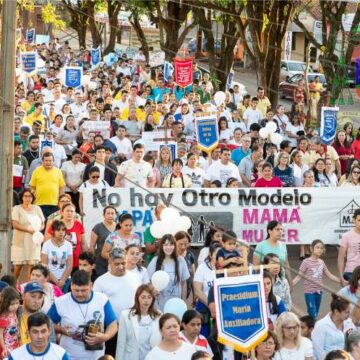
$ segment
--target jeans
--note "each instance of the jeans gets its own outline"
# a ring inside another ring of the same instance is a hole
[[[308,313],[315,321],[318,315],[322,297],[322,292],[320,293],[305,293],[305,299]]]
[[[343,277],[346,281],[349,281],[351,277],[352,273],[353,272],[344,272]]]

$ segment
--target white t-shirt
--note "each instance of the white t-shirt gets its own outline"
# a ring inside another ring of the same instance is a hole
[[[152,177],[152,169],[150,164],[142,160],[138,164],[131,159],[122,163],[118,168],[118,173],[124,176],[124,187],[134,187],[136,183],[141,186],[146,187],[147,181],[149,177]]]
[[[53,275],[57,279],[61,278],[66,268],[66,262],[68,257],[72,256],[72,246],[70,242],[66,241],[60,246],[55,245],[51,240],[47,240],[43,245],[42,250],[42,254],[47,255],[48,259],[48,264],[46,264]]]
[[[157,346],[152,349],[145,358],[145,360],[190,360],[192,355],[196,352],[196,351],[195,347],[183,342],[179,348],[175,351],[170,352],[162,350]]]
[[[85,112],[86,111],[86,107],[85,103],[83,103],[79,105],[75,103],[72,103],[70,106],[72,115],[79,120],[79,115]]]
[[[210,346],[209,345],[206,338],[202,335],[200,334],[196,339],[194,343],[189,342],[189,341],[184,334],[182,330],[179,335],[179,339],[188,344],[194,347],[196,351],[204,351],[208,353],[212,358],[213,354],[213,353]]]
[[[131,141],[127,138],[125,136],[125,138],[121,140],[117,137],[119,136],[115,136],[109,139],[116,147],[117,151],[117,153],[121,153],[126,155],[128,159],[130,157],[133,151],[132,145]]]
[[[207,298],[209,291],[209,290],[212,285],[215,278],[215,276],[214,272],[209,266],[207,262],[202,262],[198,267],[194,275],[194,280],[192,281],[202,283],[202,291]]]
[[[69,356],[63,348],[58,345],[53,343],[49,343],[47,347],[43,353],[34,353],[32,352],[29,344],[26,344],[12,351],[7,360],[55,360],[53,359],[62,360],[69,360]]]
[[[296,135],[296,133],[300,131],[304,131],[304,128],[302,124],[298,125],[299,126],[295,126],[290,122],[288,122],[286,126],[286,131],[288,131],[295,135]],[[294,147],[298,146],[297,145],[297,138],[287,137],[288,141],[289,141],[291,146]]]
[[[278,351],[277,351],[275,355],[274,360],[304,360],[304,359],[309,357],[313,357],[313,347],[312,343],[308,338],[302,337],[301,336],[299,348],[289,349],[283,347]]]
[[[131,272],[127,271],[125,275],[121,276],[115,276],[108,272],[101,276],[97,278],[92,289],[96,292],[105,294],[108,298],[112,306],[117,317],[119,316],[121,311],[131,308],[134,304],[135,298],[135,294],[137,289],[141,284],[136,275]]]
[[[198,258],[198,266],[199,268],[200,264],[204,263],[205,259],[209,256],[209,247],[203,247],[200,251]]]
[[[61,327],[70,326],[74,333],[80,334],[83,330],[80,326],[94,320],[100,325],[103,330],[117,319],[116,315],[106,295],[92,291],[89,300],[85,302],[78,302],[73,296],[71,292],[64,295],[56,299],[48,313],[49,316],[55,324],[60,324]],[[85,350],[85,345],[81,338],[77,339],[63,335],[60,337],[60,346],[64,348],[68,353],[71,360],[96,360],[104,354],[104,350]]]
[[[86,166],[84,163],[80,162],[75,165],[72,161],[67,161],[62,164],[61,169],[62,171],[66,173],[66,182],[71,186],[77,185],[82,179],[84,170]],[[66,191],[71,191],[66,185],[65,190]]]
[[[184,174],[188,175],[191,179],[192,183],[192,188],[201,188],[203,184],[205,176],[205,174],[204,170],[198,167],[197,167],[194,169],[187,167],[189,166],[184,166],[183,170],[182,170]]]
[[[250,107],[246,109],[243,115],[243,117],[246,127],[246,132],[249,132],[250,130],[250,126],[255,123],[258,125],[263,116],[261,111],[257,109],[254,110]]]
[[[96,184],[91,184],[88,179],[87,181],[86,181],[82,184],[81,185],[78,190],[81,194],[82,193],[86,190],[84,189],[89,189],[93,190],[94,189],[101,190],[105,188],[110,188],[109,184],[104,180],[98,180],[100,181]]]
[[[232,177],[236,178],[240,183],[241,181],[239,171],[236,165],[232,163],[228,163],[227,165],[222,164],[221,161],[219,161],[214,163],[210,166],[206,172],[205,179],[211,182],[211,181],[216,180],[220,180],[222,187],[226,187],[226,183],[229,178]]]
[[[138,279],[141,284],[146,284],[150,283],[149,275],[148,274],[147,270],[145,267],[141,267],[141,270],[138,269],[138,267],[136,267],[133,269],[128,271],[134,274]]]

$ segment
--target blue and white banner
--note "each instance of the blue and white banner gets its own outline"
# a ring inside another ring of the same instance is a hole
[[[330,145],[334,140],[336,135],[337,121],[337,116],[339,109],[340,108],[334,107],[322,107],[321,110],[321,116],[320,133],[320,137],[323,144]]]
[[[35,41],[35,28],[31,28],[33,29],[27,29],[26,34],[26,41],[29,43],[34,43]]]
[[[21,66],[23,71],[29,74],[36,70],[37,66],[36,62],[37,60],[37,53],[35,52],[24,52],[22,53],[21,54]]]
[[[195,126],[197,143],[202,150],[209,152],[218,146],[219,138],[218,126],[217,121],[217,115],[210,115],[208,116],[204,116],[195,118]]]
[[[166,61],[164,63],[164,70],[163,68],[164,75],[164,79],[167,83],[169,81],[169,77],[173,75],[174,69],[173,65],[170,62]]]
[[[64,85],[67,87],[73,87],[74,89],[80,87],[82,84],[83,67],[65,67],[64,72],[65,70],[65,80]]]
[[[214,293],[216,318],[218,333],[218,341],[223,344],[232,347],[235,351],[245,352],[255,348],[267,336],[268,326],[268,322],[262,273],[255,275],[246,275],[218,278],[214,282]]]
[[[100,45],[98,48],[94,49],[92,47],[91,52],[91,62],[92,66],[97,66],[100,62],[101,58],[101,54]]]
[[[226,90],[229,90],[232,86],[232,85],[234,78],[234,71],[235,70],[231,69],[227,77],[226,88]]]

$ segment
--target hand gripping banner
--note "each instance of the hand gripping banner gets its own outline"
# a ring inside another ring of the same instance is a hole
[[[268,329],[268,323],[263,282],[262,270],[260,274],[252,275],[244,275],[232,277],[217,278],[214,282],[214,294],[216,314],[216,321],[218,332],[218,341],[223,344],[231,347],[235,350],[241,352],[246,352],[254,348],[266,338]]]

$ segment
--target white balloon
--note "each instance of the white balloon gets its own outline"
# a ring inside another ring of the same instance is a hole
[[[91,90],[96,90],[97,86],[97,83],[93,81],[90,81],[88,85],[88,89]]]
[[[274,121],[270,121],[269,123],[268,121],[265,127],[267,130],[269,134],[275,133],[277,129],[276,123]]]
[[[267,138],[269,134],[267,129],[265,128],[261,128],[259,132],[260,137],[264,139],[266,139]]]
[[[167,222],[172,222],[176,219],[179,218],[179,213],[176,209],[170,208],[166,208],[164,209],[163,209],[160,215],[161,220]]]
[[[44,239],[44,236],[41,232],[37,231],[38,232],[34,232],[32,236],[32,241],[37,245],[41,245]]]
[[[215,104],[218,106],[225,102],[226,94],[224,92],[220,91],[219,91],[215,93],[214,98]]]
[[[178,226],[179,231],[185,231],[187,232],[191,226],[191,221],[189,217],[185,216],[181,216],[177,221],[179,225]]]
[[[272,143],[276,145],[280,145],[280,143],[281,143],[283,139],[282,135],[281,135],[277,133],[272,133],[270,137]]]
[[[30,223],[32,228],[35,232],[39,232],[41,227],[42,221],[41,223],[41,219],[37,216],[32,216],[30,219]]]
[[[163,222],[161,221],[154,221],[150,227],[150,232],[152,236],[156,239],[160,239],[164,234],[163,229]]]
[[[155,289],[160,292],[161,291],[165,289],[168,285],[170,280],[169,276],[166,272],[162,270],[158,270],[153,274],[151,278],[151,282]]]

